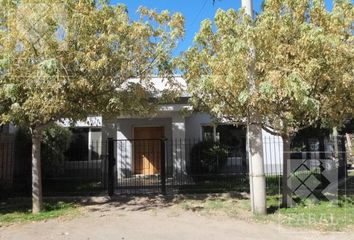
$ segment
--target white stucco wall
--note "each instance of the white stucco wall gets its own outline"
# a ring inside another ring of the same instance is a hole
[[[264,161],[265,173],[268,174],[274,174],[278,175],[282,174],[283,166],[283,142],[281,137],[273,135],[264,130],[262,131],[263,143],[263,151]]]
[[[184,117],[177,112],[172,115],[172,150],[172,155],[171,155],[173,162],[172,160],[173,166],[173,176],[178,179],[179,178],[183,178],[186,174],[186,141],[185,143],[186,135],[186,128],[185,117]]]
[[[210,115],[206,113],[195,112],[185,118],[186,128],[186,139],[190,140],[194,140],[200,139],[202,138],[202,134],[201,130],[202,130],[201,126],[204,125],[210,124],[212,121],[212,119]]]
[[[117,129],[117,139],[125,140],[128,139],[134,139],[133,132],[134,127],[163,127],[165,132],[165,138],[171,139],[172,135],[171,126],[171,118],[153,118],[149,119],[143,118],[145,119],[139,118],[133,118],[129,119],[117,119],[116,125]]]

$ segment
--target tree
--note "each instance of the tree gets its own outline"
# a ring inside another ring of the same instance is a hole
[[[262,128],[260,124],[255,124],[261,117],[260,113],[254,108],[251,105],[248,110],[247,123],[247,141],[249,161],[249,170],[250,186],[251,204],[252,212],[256,214],[266,214],[267,211],[266,206],[266,184],[264,168],[263,151],[263,143]],[[248,86],[249,94],[252,95],[257,92],[257,86],[255,80],[255,63],[256,51],[253,42],[249,42],[249,46],[248,57],[250,60],[247,66],[246,66],[248,74]],[[242,0],[242,6],[245,10],[245,12],[250,18],[252,26],[254,17],[253,10],[253,4],[252,0]]]
[[[216,14],[214,21],[206,20],[202,22],[200,31],[195,37],[195,43],[184,55],[181,67],[188,82],[193,98],[193,103],[206,108],[219,118],[226,118],[235,123],[245,122],[246,117],[253,113],[249,109],[260,114],[260,118],[255,123],[267,131],[281,136],[284,143],[284,175],[283,202],[287,204],[286,167],[289,151],[289,139],[291,135],[301,129],[319,122],[324,126],[335,126],[341,124],[345,118],[353,118],[354,100],[354,56],[352,28],[354,12],[352,3],[348,1],[336,1],[332,11],[327,11],[323,0],[267,0],[264,5],[264,11],[257,15],[253,25],[243,11],[230,10],[226,11],[219,10]],[[253,60],[256,88],[252,95],[248,85],[248,68]],[[249,48],[252,44],[255,50],[255,57],[251,58],[249,54]]]
[[[1,0],[0,16],[0,123],[11,123],[29,128],[32,136],[32,185],[33,213],[42,211],[41,162],[40,150],[42,131],[52,123],[64,118],[75,120],[82,119],[91,114],[115,115],[124,114],[142,114],[153,109],[154,105],[149,101],[153,87],[150,76],[154,75],[163,76],[170,80],[172,75],[171,52],[179,39],[183,36],[184,20],[181,14],[170,15],[167,10],[160,13],[140,7],[141,18],[133,22],[129,17],[127,9],[124,5],[110,6],[107,1],[81,0],[63,0],[54,2],[47,0],[39,2],[29,0],[19,1]],[[128,81],[132,78],[138,78],[139,82]]]

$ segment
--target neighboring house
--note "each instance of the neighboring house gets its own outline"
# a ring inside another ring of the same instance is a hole
[[[350,162],[351,154],[350,144],[351,144],[348,133],[352,132],[353,130],[350,124],[346,123],[339,133],[333,132],[333,129],[325,129],[318,127],[311,127],[301,130],[295,134],[292,140],[292,159],[310,159],[309,163],[313,162],[313,165],[319,164],[317,159],[323,159],[322,164],[327,166],[325,167],[328,169],[337,165],[340,177],[345,176],[348,163]],[[349,123],[352,121],[348,121]]]

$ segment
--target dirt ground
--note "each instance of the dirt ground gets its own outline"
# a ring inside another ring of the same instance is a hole
[[[195,210],[187,210],[180,207],[172,201],[166,201],[159,199],[141,198],[128,199],[124,201],[115,201],[103,203],[89,204],[83,207],[79,216],[64,217],[40,222],[17,224],[0,228],[0,240],[49,240],[53,239],[58,240],[104,240],[165,239],[177,240],[184,239],[203,240],[220,239],[225,240],[229,239],[236,240],[240,239],[245,240],[258,239],[327,240],[354,240],[354,232],[332,233],[282,227],[275,223],[258,223],[232,218],[227,216],[202,214]]]

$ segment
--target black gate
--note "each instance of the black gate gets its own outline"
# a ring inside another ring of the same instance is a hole
[[[248,185],[248,165],[245,153],[236,154],[232,149],[224,148],[218,143],[195,140],[187,140],[177,139],[173,140],[161,139],[126,139],[122,140],[108,139],[108,191],[109,195],[118,194],[142,194],[159,193],[163,194],[181,192],[215,192],[246,189]]]
[[[42,162],[43,192],[44,196],[57,195],[65,196],[72,195],[78,195],[117,194],[180,193],[202,193],[237,191],[247,191],[249,186],[248,179],[248,160],[243,140],[226,144],[220,141],[216,142],[207,140],[191,139],[126,139],[122,140],[111,139],[107,141],[91,142],[89,146],[71,146],[69,150],[61,151],[43,146]],[[8,140],[0,139],[0,197],[23,196],[31,196],[31,146],[20,141],[12,142]],[[265,171],[268,189],[274,189],[278,192],[280,188],[282,169],[282,159],[281,142],[270,139],[262,138],[265,146],[264,157]],[[345,152],[344,140],[337,141],[342,147],[338,149],[337,153],[330,151],[323,152],[318,149],[302,149],[298,152],[291,152],[291,159],[299,159],[308,162],[318,159],[324,159],[328,162],[338,163],[339,174],[346,176],[345,160],[352,155]],[[56,144],[61,147],[67,144]],[[316,147],[318,144],[308,145]],[[319,171],[325,171],[322,167]]]
[[[108,191],[109,195],[113,195],[114,193],[123,194],[127,194],[166,193],[166,139],[137,139],[115,140],[110,138],[108,141]]]

